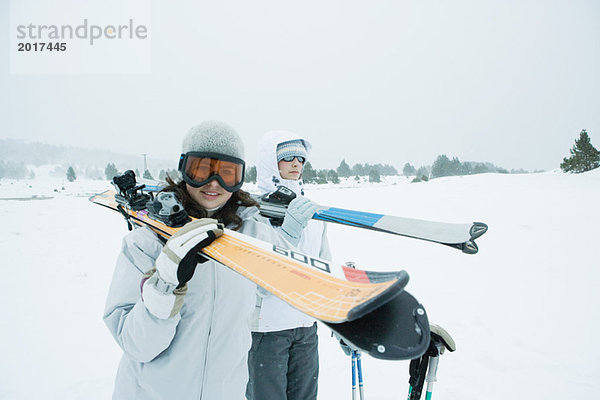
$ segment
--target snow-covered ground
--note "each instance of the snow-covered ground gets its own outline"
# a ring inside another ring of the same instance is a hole
[[[522,175],[487,174],[474,176],[441,178],[425,183],[411,184],[404,178],[378,185],[363,183],[307,187],[307,196],[322,204],[411,217],[452,222],[482,221],[490,226],[489,232],[477,241],[481,252],[471,256],[441,245],[329,224],[329,238],[336,259],[355,261],[361,268],[387,270],[406,269],[412,277],[407,289],[425,305],[431,321],[445,327],[456,340],[458,351],[441,356],[434,399],[553,399],[598,398],[600,390],[600,351],[596,343],[600,333],[600,297],[596,291],[600,281],[600,169],[579,175],[564,174],[559,171]],[[37,179],[29,181],[0,180],[0,200],[0,213],[0,273],[0,302],[3,311],[0,320],[0,399],[75,399],[96,400],[110,398],[120,351],[100,319],[119,245],[126,228],[122,218],[88,202],[87,195],[108,188],[108,182],[78,180],[72,183],[36,172]],[[344,355],[325,327],[320,326],[320,399],[351,399],[350,359]],[[382,361],[364,356],[363,367],[367,400],[406,399],[409,361]]]

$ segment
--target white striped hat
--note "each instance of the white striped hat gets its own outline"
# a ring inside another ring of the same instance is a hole
[[[276,154],[277,152],[277,162],[281,161],[283,158],[291,156],[299,156],[307,158],[307,153],[304,141],[300,139],[288,141],[278,144]]]

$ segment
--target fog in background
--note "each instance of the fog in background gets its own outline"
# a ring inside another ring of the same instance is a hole
[[[344,157],[348,163],[388,163],[400,168],[407,162],[417,166],[431,164],[440,153],[466,161],[486,161],[505,168],[556,169],[583,128],[587,130],[595,147],[600,147],[600,82],[598,75],[600,56],[600,3],[593,1],[507,1],[497,2],[459,1],[399,1],[395,2],[315,1],[259,1],[245,2],[151,2],[151,74],[114,74],[28,75],[10,74],[8,65],[9,45],[9,1],[0,2],[0,42],[3,61],[0,65],[0,139],[15,138],[61,145],[89,147],[133,154],[147,153],[152,157],[177,160],[182,137],[192,125],[206,119],[220,119],[234,126],[244,138],[248,162],[253,165],[257,140],[269,129],[290,129],[308,137],[315,147],[310,161],[316,168],[335,168]]]

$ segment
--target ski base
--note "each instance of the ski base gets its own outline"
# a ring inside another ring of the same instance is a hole
[[[375,358],[389,360],[409,360],[420,356],[427,350],[430,340],[430,330],[427,315],[424,308],[410,293],[403,291],[391,300],[358,319],[342,323],[325,323],[328,327],[338,334],[344,341],[352,347],[360,349]]]

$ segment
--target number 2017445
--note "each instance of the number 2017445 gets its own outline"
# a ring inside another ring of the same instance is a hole
[[[33,51],[37,52],[46,51],[66,51],[67,47],[65,42],[56,42],[55,43],[49,42],[48,43],[42,42],[38,42],[30,43],[26,42],[18,43],[18,51],[30,52]]]

